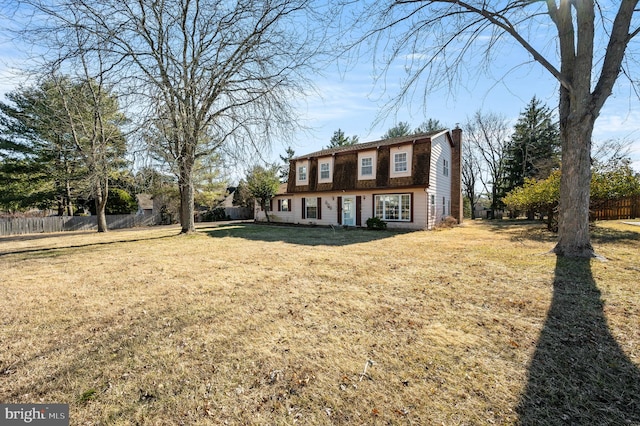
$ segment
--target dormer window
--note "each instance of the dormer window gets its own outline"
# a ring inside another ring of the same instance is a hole
[[[320,164],[320,179],[323,180],[328,180],[330,177],[330,167],[329,163],[324,163]]]
[[[308,184],[308,176],[309,164],[308,160],[299,160],[296,164],[296,185],[303,186]]]
[[[394,156],[394,172],[397,173],[402,173],[407,171],[408,170],[407,159],[407,153],[405,152],[401,152],[399,153],[395,153]]]
[[[361,176],[365,177],[366,176],[372,176],[373,172],[373,162],[371,157],[366,157],[361,159]]]
[[[358,153],[358,180],[372,180],[376,179],[377,150],[366,150]]]
[[[406,177],[411,176],[412,170],[412,165],[413,145],[401,145],[403,146],[392,147],[390,151],[389,168],[390,177],[393,178]]]

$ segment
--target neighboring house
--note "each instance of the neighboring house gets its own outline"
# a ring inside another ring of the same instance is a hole
[[[146,226],[155,225],[161,222],[160,214],[158,213],[160,210],[159,201],[158,197],[154,197],[150,194],[141,193],[136,195],[138,206],[138,210],[136,213],[136,226]]]
[[[226,216],[233,220],[238,220],[253,219],[253,209],[250,207],[242,207],[233,205],[234,194],[237,188],[228,188],[227,190],[228,194],[226,196],[215,208],[224,208]]]
[[[154,202],[153,198],[150,194],[142,193],[136,195],[138,207],[137,215],[152,215],[154,212]]]
[[[323,150],[291,159],[288,184],[282,187],[271,201],[269,216],[272,221],[296,224],[366,226],[367,218],[378,217],[387,222],[389,228],[429,229],[449,215],[462,222],[462,203],[460,174],[461,164],[461,130],[457,128],[450,131],[446,130],[420,135],[415,135]],[[266,221],[265,214],[258,205],[255,216],[258,221]]]

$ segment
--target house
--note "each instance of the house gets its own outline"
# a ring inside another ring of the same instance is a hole
[[[223,200],[215,207],[218,208],[223,208],[225,212],[225,216],[233,220],[238,220],[253,219],[253,209],[250,207],[243,207],[234,205],[233,203],[235,192],[238,189],[235,187],[227,187],[227,194]]]
[[[154,210],[154,202],[152,194],[141,193],[136,195],[137,202],[138,206],[137,215],[145,216],[149,216],[153,214]]]
[[[272,222],[303,224],[355,226],[366,226],[367,218],[376,217],[386,220],[388,228],[429,229],[449,215],[462,222],[461,167],[461,128],[423,134],[327,149],[291,159],[288,184],[280,189],[271,201],[269,216]],[[266,221],[265,214],[258,205],[255,216],[258,221]]]

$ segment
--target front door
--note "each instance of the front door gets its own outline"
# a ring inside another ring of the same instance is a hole
[[[356,212],[356,207],[355,196],[342,196],[342,222],[343,226],[356,226],[355,216]]]

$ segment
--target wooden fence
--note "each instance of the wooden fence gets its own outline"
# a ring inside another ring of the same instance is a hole
[[[51,216],[49,217],[11,218],[0,218],[0,235],[14,235],[85,230],[97,230],[97,220],[96,216]],[[117,229],[130,228],[138,226],[150,226],[160,223],[160,217],[157,215],[107,215],[107,224],[109,229]]]
[[[590,214],[592,220],[608,220],[631,219],[640,217],[640,196],[639,196],[608,200],[592,200]]]

